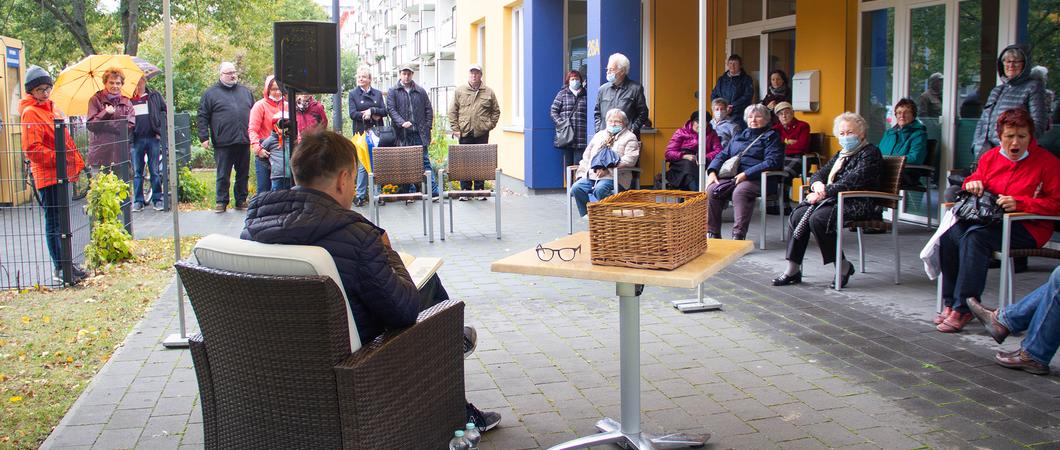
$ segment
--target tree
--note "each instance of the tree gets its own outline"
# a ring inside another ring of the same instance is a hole
[[[80,48],[84,55],[89,55],[97,53],[96,52],[88,31],[88,22],[86,12],[88,6],[94,11],[96,6],[94,1],[90,4],[86,4],[86,0],[69,0],[65,3],[60,3],[55,0],[40,0],[40,4],[53,15],[56,20],[66,28]]]

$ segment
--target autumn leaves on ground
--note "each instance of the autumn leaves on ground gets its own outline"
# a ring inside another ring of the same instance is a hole
[[[0,448],[36,448],[46,438],[91,379],[106,362],[153,301],[173,279],[173,247],[171,238],[133,241],[134,260],[99,270],[79,287],[52,290],[44,289],[0,292],[0,420]],[[184,238],[182,242],[182,254],[187,255],[198,238]]]

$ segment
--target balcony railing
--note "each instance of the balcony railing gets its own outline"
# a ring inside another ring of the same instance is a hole
[[[438,87],[434,87],[430,88],[429,95],[434,106],[435,110],[439,110],[443,111],[447,110],[455,91],[455,87],[451,86],[442,86]]]
[[[435,31],[434,27],[430,27],[419,30],[415,33],[414,40],[414,57],[425,57],[434,53],[435,49]]]

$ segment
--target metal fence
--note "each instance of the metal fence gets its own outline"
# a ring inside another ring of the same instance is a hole
[[[130,186],[130,194],[121,204],[123,226],[132,234],[135,215],[132,211],[134,169],[141,168],[143,175],[143,194],[145,199],[151,199],[151,170],[146,165],[147,159],[137,168],[132,160],[133,145],[127,120],[85,122],[81,117],[73,117],[67,122],[57,122],[53,124],[4,123],[0,129],[0,253],[0,289],[22,289],[37,285],[52,287],[74,284],[77,280],[77,272],[84,263],[85,249],[90,240],[92,223],[88,214],[88,192],[92,178],[106,172],[113,173]],[[182,167],[191,159],[190,116],[184,113],[175,115],[175,133],[177,157]],[[163,132],[158,160],[165,211],[170,208],[167,138]],[[76,174],[68,174],[68,163],[73,163],[77,158],[63,156],[77,151],[86,167]],[[42,141],[42,146],[23,151],[23,141]],[[64,136],[68,131],[72,148],[66,139],[42,139],[34,136]]]

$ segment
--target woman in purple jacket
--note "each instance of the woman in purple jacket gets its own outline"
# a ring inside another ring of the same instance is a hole
[[[669,163],[669,167],[665,174],[668,188],[680,190],[699,191],[698,160],[698,146],[699,128],[701,124],[698,111],[694,111],[683,127],[675,131],[666,148],[665,159]],[[710,117],[708,113],[706,129],[706,159],[705,164],[709,164],[714,157],[722,151],[721,140],[710,125]]]

